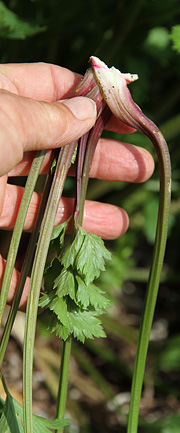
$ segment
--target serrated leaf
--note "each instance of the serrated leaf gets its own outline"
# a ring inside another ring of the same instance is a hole
[[[51,429],[58,429],[68,425],[69,421],[70,420],[63,420],[65,419],[60,420],[56,418],[54,419],[49,420],[45,418],[40,417],[35,415],[33,415],[33,433],[51,433],[52,430],[48,430]]]
[[[69,325],[67,313],[67,305],[66,298],[58,298],[56,295],[55,297],[52,301],[49,307],[51,311],[53,311],[56,315],[61,323],[66,327]]]
[[[71,298],[71,299],[75,300],[75,296],[76,292],[75,287],[75,282],[73,273],[71,269],[63,269],[60,275],[55,279],[54,284],[54,288],[58,288],[57,289],[56,293],[59,298],[68,294]]]
[[[82,233],[80,232],[82,231],[78,230],[75,238],[71,244],[66,247],[61,258],[61,262],[64,267],[67,268],[74,265],[77,255],[80,250],[84,240],[84,233],[86,233],[87,232]]]
[[[62,248],[64,243],[64,239],[66,231],[68,224],[72,217],[71,215],[65,222],[61,224],[54,228],[51,237],[51,242],[58,238],[58,244],[57,242],[56,246],[58,245],[59,247],[57,253],[59,254]]]
[[[51,291],[52,292],[42,294],[42,295],[39,302],[38,306],[42,308],[49,306],[51,302],[54,298],[55,296],[55,292]]]
[[[61,264],[61,272],[56,277],[52,286],[52,277],[56,270],[56,262],[53,260],[47,272],[51,272],[49,279],[52,289],[50,295],[44,294],[39,305],[48,306],[53,316],[50,328],[57,335],[65,341],[71,333],[83,343],[86,338],[105,337],[100,320],[95,316],[101,314],[108,305],[107,299],[102,295],[102,291],[92,283],[93,279],[99,276],[101,270],[104,270],[104,265],[105,259],[111,259],[111,254],[105,247],[103,241],[98,237],[92,234],[87,233],[79,226],[74,240],[62,253],[60,258]],[[53,240],[56,240],[61,234],[61,228],[54,230]],[[51,298],[53,292],[55,292],[55,297]]]
[[[96,310],[99,306],[100,309],[105,310],[109,305],[109,300],[104,296],[103,295],[104,291],[103,293],[100,288],[95,285],[91,283],[88,287],[89,287],[89,295],[90,303]]]
[[[66,327],[59,321],[58,320],[56,315],[54,313],[53,319],[51,325],[51,332],[55,332],[56,336],[57,336],[63,340],[64,341],[66,341],[69,336],[70,336],[71,332],[69,327],[68,326]]]
[[[95,337],[102,337],[102,338],[106,337],[105,333],[103,329],[100,321],[95,315],[96,312],[92,311],[87,311],[80,308],[72,301],[70,299],[67,304],[67,310],[68,326],[63,325],[61,321],[58,321],[58,318],[53,317],[52,332],[56,332],[56,336],[57,335],[64,340],[66,340],[70,334],[73,334],[75,338],[79,340],[84,343],[86,337],[92,339]]]
[[[82,279],[79,275],[76,275],[77,287],[77,292],[76,297],[77,295],[77,301],[81,303],[81,306],[85,308],[89,306],[90,301],[89,296],[88,289],[86,285]]]
[[[28,22],[19,18],[17,14],[16,14],[12,11],[8,9],[2,1],[0,1],[0,37],[10,39],[25,39],[28,37],[33,36],[41,32],[46,30],[46,27],[41,27],[37,25],[33,22]]]
[[[101,271],[105,270],[105,260],[111,260],[111,254],[106,248],[102,239],[94,234],[86,233],[80,226],[79,232],[81,233],[81,237],[85,239],[84,240],[78,253],[76,259],[76,264],[77,270],[84,274],[85,280],[87,285],[92,282],[95,278],[99,277]]]
[[[81,303],[81,306],[85,308],[89,306],[90,304],[96,308],[98,307],[102,309],[102,310],[107,308],[109,304],[109,302],[103,295],[104,292],[98,287],[95,285],[91,283],[87,286],[79,275],[76,275],[76,280],[78,285],[77,292],[76,296],[79,303]]]
[[[100,271],[105,270],[104,262],[111,259],[111,254],[106,248],[102,239],[95,235],[90,233],[86,233],[80,226],[75,238],[71,245],[68,246],[62,255],[61,262],[64,267],[67,268],[71,266],[79,271],[84,274],[86,284],[88,284],[100,275]]]
[[[95,337],[101,337],[103,338],[107,336],[102,328],[101,321],[96,317],[88,311],[79,309],[77,311],[73,310],[68,312],[69,321],[70,325],[71,332],[74,336],[76,338],[82,342],[83,344],[86,338],[92,339]]]

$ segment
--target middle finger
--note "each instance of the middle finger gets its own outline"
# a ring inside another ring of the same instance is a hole
[[[112,139],[108,139],[100,138],[96,148],[90,173],[90,177],[105,180],[112,181],[135,182],[142,182],[147,180],[152,175],[154,168],[154,162],[152,156],[146,149],[127,143],[120,142]],[[10,171],[9,176],[27,176],[35,154],[35,152],[26,152],[22,161],[14,168]],[[50,167],[52,159],[52,151],[47,151],[40,173],[43,174],[47,173]],[[70,175],[74,175],[75,171],[74,167],[72,166],[69,173]]]

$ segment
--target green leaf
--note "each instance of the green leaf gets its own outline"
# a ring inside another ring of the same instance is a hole
[[[180,54],[180,25],[177,25],[172,28],[171,38],[173,42],[173,48],[179,52]]]
[[[0,420],[0,432],[3,433],[23,433],[24,431],[22,424],[18,416],[18,414],[22,420],[22,413],[17,413],[17,410],[15,406],[15,401],[9,393],[8,392],[6,399],[4,407],[4,412]]]
[[[103,292],[91,282],[94,278],[99,276],[101,270],[105,270],[104,265],[105,259],[111,259],[111,254],[105,247],[103,241],[98,237],[94,235],[86,233],[80,226],[72,243],[68,245],[61,255],[60,260],[56,258],[49,264],[44,275],[45,281],[45,289],[49,291],[43,295],[40,301],[39,305],[43,307],[47,306],[53,315],[50,327],[53,332],[65,341],[71,333],[72,335],[84,343],[85,338],[102,337],[106,337],[102,328],[101,323],[95,316],[102,313],[109,303],[107,299],[103,296]],[[62,232],[62,225],[53,231],[52,241],[59,239]],[[60,267],[60,274],[58,271]]]
[[[85,308],[89,306],[90,302],[88,290],[87,286],[79,275],[76,275],[76,279],[78,287],[77,290],[77,300],[81,305],[81,306]]]
[[[51,301],[53,300],[55,296],[55,292],[51,291],[52,292],[45,293],[41,296],[40,300],[38,305],[40,306],[38,307],[44,308],[50,305]]]
[[[66,326],[66,319],[63,324],[64,316],[61,321],[61,312],[63,315],[62,309],[59,308],[58,303],[53,310],[57,315],[57,318],[53,315],[52,328],[52,332],[56,332],[56,334],[65,341],[71,333],[76,338],[84,343],[85,338],[103,337],[102,338],[106,337],[105,333],[102,328],[100,320],[95,316],[96,312],[88,310],[88,311],[79,308],[73,301],[65,299],[67,303],[67,315],[68,323]]]
[[[75,283],[74,276],[72,270],[73,269],[68,269],[68,270],[64,268],[58,277],[55,279],[54,284],[54,288],[58,288],[57,289],[56,293],[59,298],[68,294],[71,298],[71,299],[75,300],[75,292],[76,294],[75,287]]]
[[[8,9],[2,1],[0,1],[0,37],[8,39],[25,39],[28,37],[33,36],[37,34],[46,30],[46,27],[41,27],[37,25],[33,22],[32,23],[25,21],[20,18],[12,11]]]
[[[86,284],[88,284],[100,275],[100,271],[105,270],[104,264],[105,260],[111,260],[111,254],[106,248],[102,239],[99,237],[93,234],[85,232],[81,227],[79,227],[75,238],[71,245],[66,248],[61,258],[61,262],[65,268],[72,266],[75,270],[75,268],[84,274]]]
[[[87,286],[79,275],[76,275],[76,280],[78,284],[77,294],[76,294],[78,302],[82,305],[81,306],[85,308],[91,305],[95,308],[100,307],[98,308],[105,309],[109,306],[109,301],[103,296],[101,295],[104,293],[100,288],[95,285],[91,283]]]
[[[7,396],[5,404],[1,398],[1,403],[4,407],[4,411],[0,419],[0,433],[24,433],[22,422],[23,418],[23,409],[21,405],[7,392]],[[69,422],[69,420],[64,420],[54,419],[50,420],[34,415],[33,416],[33,433],[48,433],[52,432],[49,429],[57,429],[66,426]]]
[[[68,419],[64,420],[65,419],[60,420],[56,418],[54,419],[49,420],[45,418],[40,417],[35,415],[33,415],[33,433],[51,433],[52,430],[48,430],[50,429],[58,429],[63,427],[69,424],[69,420]]]
[[[102,239],[94,234],[87,233],[80,227],[79,231],[84,240],[76,258],[76,264],[77,270],[79,270],[83,273],[85,277],[85,281],[87,285],[100,275],[100,271],[105,271],[105,260],[111,260],[111,254],[106,248]]]
[[[71,334],[70,327],[66,327],[58,320],[56,315],[54,313],[53,318],[51,324],[51,332],[55,332],[56,336],[57,336],[63,340],[64,341],[66,341],[70,334]]]
[[[75,260],[79,251],[80,251],[82,245],[84,240],[84,233],[81,233],[81,231],[79,228],[75,237],[75,238],[71,244],[67,246],[62,255],[61,260],[62,265],[66,268],[70,267],[68,266],[72,266],[75,264]]]
[[[76,308],[77,309],[73,308],[70,307],[68,314],[71,332],[74,336],[76,338],[82,342],[84,343],[86,337],[87,338],[92,339],[95,337],[100,337],[104,338],[107,336],[102,328],[101,322],[98,318],[94,316],[94,314],[89,311],[84,310]]]
[[[67,305],[66,298],[59,298],[56,296],[52,301],[49,307],[51,311],[53,311],[57,316],[61,323],[66,327],[69,325],[67,313]]]
[[[52,234],[51,238],[51,242],[56,239],[58,238],[59,246],[61,250],[62,248],[64,243],[64,239],[66,231],[68,224],[72,217],[71,215],[65,222],[61,224],[54,228]]]

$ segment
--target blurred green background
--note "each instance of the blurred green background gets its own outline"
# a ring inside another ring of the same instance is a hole
[[[1,63],[12,62],[51,62],[84,74],[90,54],[96,55],[110,66],[112,65],[124,72],[138,73],[140,79],[130,87],[135,102],[140,106],[147,116],[154,120],[164,134],[169,146],[172,162],[173,181],[172,186],[172,201],[168,243],[149,350],[141,409],[141,419],[139,432],[175,433],[180,431],[180,297],[179,293],[180,267],[179,247],[180,239],[180,30],[180,0],[92,0],[13,0],[4,2],[0,1],[0,55]],[[70,380],[70,389],[68,401],[68,414],[73,420],[67,432],[96,433],[125,432],[132,372],[138,331],[153,247],[156,223],[159,185],[157,165],[151,180],[142,185],[114,183],[90,180],[87,198],[113,203],[126,209],[130,218],[130,228],[122,238],[107,244],[113,253],[113,259],[98,282],[112,301],[112,306],[102,320],[108,337],[105,341],[87,341],[84,346],[74,343]],[[43,413],[53,415],[54,402],[57,389],[60,344],[54,336],[49,337],[46,331],[47,318],[45,313],[39,317],[35,363],[37,370],[43,374],[43,386],[47,388],[50,396]],[[110,133],[112,137],[148,148],[156,159],[150,143],[138,133],[128,136],[122,136]],[[66,194],[71,195],[71,180],[66,185]],[[40,399],[35,392],[36,403]],[[1,233],[2,240],[5,234]]]

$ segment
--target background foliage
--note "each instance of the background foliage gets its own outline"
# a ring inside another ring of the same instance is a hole
[[[179,110],[180,90],[180,9],[179,0],[121,0],[65,0],[12,0],[0,2],[0,62],[29,62],[42,61],[56,63],[83,74],[87,67],[87,62],[90,55],[97,55],[110,66],[114,65],[123,72],[139,73],[139,80],[130,87],[134,99],[147,115],[158,124],[168,142],[172,161],[173,182],[172,189],[172,210],[168,243],[159,296],[156,310],[148,361],[141,411],[141,424],[140,431],[147,432],[172,433],[178,432],[180,427],[179,403],[180,399],[179,385],[180,371],[180,333],[179,310],[180,305],[179,286],[180,198],[180,114]],[[103,274],[99,281],[102,288],[107,291],[113,305],[107,315],[102,318],[108,337],[107,341],[86,343],[84,347],[74,344],[72,369],[74,373],[70,378],[69,412],[74,421],[71,426],[73,432],[79,431],[83,433],[100,432],[110,432],[125,431],[125,419],[129,395],[137,334],[152,251],[156,221],[158,198],[158,166],[153,176],[145,185],[128,185],[90,180],[88,198],[105,201],[124,207],[130,215],[130,228],[126,236],[108,244],[113,253],[113,260],[107,267],[107,272]],[[42,315],[39,321],[39,332],[36,364],[44,374],[46,385],[50,391],[52,402],[56,393],[57,363],[56,354],[59,341],[49,339],[46,333],[46,317]],[[146,147],[153,152],[146,139],[137,132],[131,136],[118,136],[118,139]],[[66,185],[66,194],[71,196],[71,179]],[[3,242],[1,250],[5,249],[7,236],[2,235]],[[46,350],[40,350],[43,338],[46,342]]]

